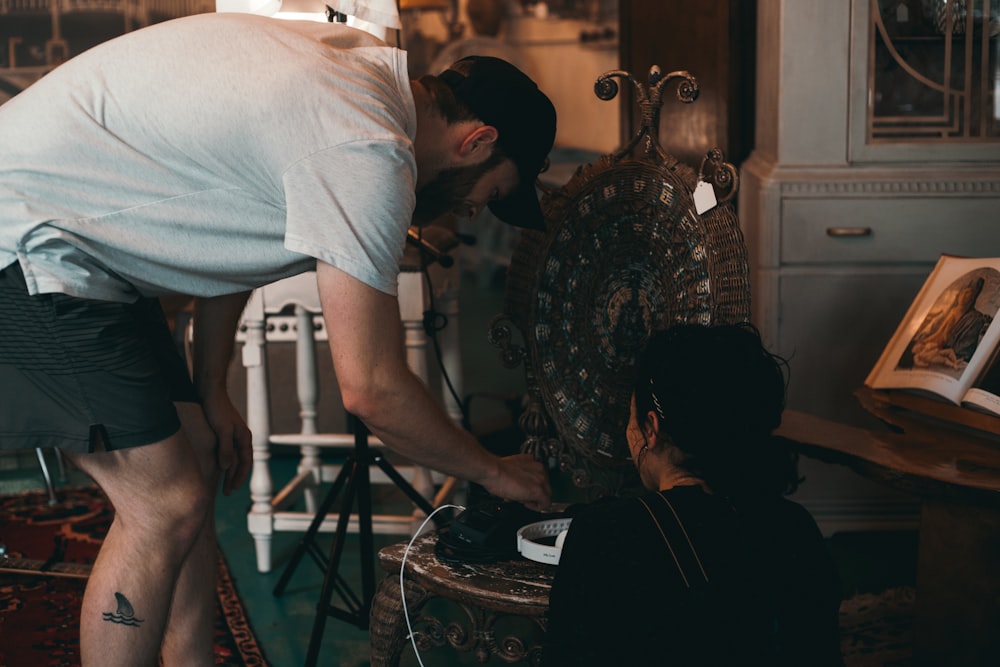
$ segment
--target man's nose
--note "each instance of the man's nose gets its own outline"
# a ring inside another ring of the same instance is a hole
[[[477,218],[481,210],[481,206],[469,202],[465,202],[454,211],[455,215],[460,218],[465,218],[471,220],[473,220]]]

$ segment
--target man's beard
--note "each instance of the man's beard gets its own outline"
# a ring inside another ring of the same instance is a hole
[[[430,182],[417,191],[412,223],[419,226],[427,225],[447,214],[460,213],[470,192],[484,175],[495,168],[506,158],[494,151],[489,158],[482,163],[473,166],[444,169]]]

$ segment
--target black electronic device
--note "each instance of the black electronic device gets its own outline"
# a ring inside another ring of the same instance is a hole
[[[491,497],[486,497],[464,510],[448,525],[439,529],[436,550],[437,558],[447,562],[484,563],[512,559],[518,556],[517,545],[517,530],[527,524],[553,516],[529,510],[520,503],[507,502]]]

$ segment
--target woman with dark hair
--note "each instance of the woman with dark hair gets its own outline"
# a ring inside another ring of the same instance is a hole
[[[773,435],[784,409],[786,362],[765,350],[757,330],[749,325],[717,326],[680,325],[653,335],[640,358],[626,438],[646,495],[597,502],[577,510],[566,536],[551,595],[544,661],[545,666],[580,665],[841,665],[838,625],[840,591],[838,575],[814,520],[805,509],[783,497],[798,486],[797,459],[784,440]]]

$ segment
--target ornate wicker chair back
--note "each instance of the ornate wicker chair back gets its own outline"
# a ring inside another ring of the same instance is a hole
[[[522,449],[554,464],[590,497],[626,492],[634,481],[624,438],[636,358],[651,333],[678,323],[716,324],[749,321],[750,301],[747,252],[732,201],[738,187],[737,171],[716,148],[708,151],[698,171],[674,158],[660,146],[658,132],[663,85],[678,80],[677,97],[683,102],[694,102],[698,89],[695,79],[684,71],[663,76],[655,65],[644,85],[622,70],[605,73],[596,81],[595,93],[607,101],[618,95],[617,78],[633,83],[642,112],[642,127],[626,146],[578,169],[569,182],[560,188],[543,190],[542,202],[547,228],[543,231],[523,231],[513,255],[506,282],[505,313],[493,319],[489,340],[500,349],[505,367],[525,366],[528,397],[518,425],[526,437]],[[704,210],[701,195],[707,187],[709,202],[717,205]],[[524,343],[517,342],[509,324],[517,328]]]

